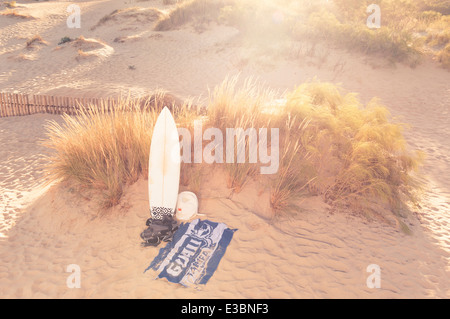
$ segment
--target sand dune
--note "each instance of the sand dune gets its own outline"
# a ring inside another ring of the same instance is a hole
[[[255,203],[261,201],[261,196],[244,189],[245,197],[229,199],[222,195],[226,192],[218,176],[216,185],[207,184],[201,191],[200,208],[209,220],[224,222],[238,230],[218,270],[207,285],[198,289],[186,289],[162,280],[154,280],[152,273],[142,273],[158,252],[158,248],[140,248],[138,237],[148,213],[146,181],[140,180],[128,189],[121,205],[105,216],[98,216],[95,196],[80,201],[68,184],[54,187],[32,204],[3,241],[0,248],[2,264],[1,297],[116,298],[254,298],[404,298],[429,297],[448,298],[448,254],[431,242],[420,224],[416,221],[409,226],[415,231],[412,237],[384,224],[366,223],[357,217],[329,213],[319,198],[310,198],[304,205],[300,218],[270,224],[263,217],[263,204],[256,208]],[[366,285],[367,274],[366,269],[369,264],[379,264],[382,270],[382,289],[369,289]],[[78,264],[82,270],[81,289],[69,289],[66,285],[67,274],[66,267],[71,264]],[[262,185],[247,185],[248,190]]]
[[[25,122],[19,117],[0,119],[0,142],[2,146],[1,154],[0,179],[1,190],[0,195],[0,209],[1,213],[0,233],[0,237],[5,237],[7,232],[14,224],[16,220],[25,207],[42,193],[43,189],[40,184],[40,179],[42,176],[42,169],[46,162],[45,157],[46,150],[44,146],[40,145],[40,141],[44,138],[44,126],[47,120],[53,117],[46,115],[38,115]],[[54,115],[53,119],[58,119]]]
[[[378,58],[369,58],[324,46],[315,48],[315,55],[306,54],[312,48],[307,44],[255,42],[241,38],[238,29],[211,24],[203,31],[190,25],[174,31],[152,32],[153,14],[170,9],[160,1],[146,1],[129,4],[115,1],[81,1],[82,29],[67,29],[67,1],[22,2],[17,12],[34,15],[32,20],[0,16],[0,91],[94,97],[114,96],[129,92],[137,96],[149,95],[157,89],[163,89],[180,98],[208,96],[208,89],[222,82],[227,75],[241,73],[242,77],[255,76],[268,86],[282,92],[313,78],[340,83],[345,91],[358,92],[364,102],[378,96],[395,116],[412,127],[405,132],[409,147],[426,151],[427,157],[423,172],[427,187],[421,207],[408,220],[412,235],[406,235],[394,227],[355,216],[333,213],[323,201],[314,197],[305,200],[298,218],[269,223],[268,196],[262,185],[248,183],[240,193],[228,198],[229,192],[221,182],[221,172],[200,190],[200,211],[210,220],[221,222],[238,229],[217,271],[205,287],[186,289],[142,273],[158,252],[158,248],[141,248],[139,234],[143,230],[148,213],[147,181],[142,179],[127,189],[121,204],[107,214],[99,213],[95,193],[79,198],[70,184],[53,185],[48,190],[39,184],[46,151],[38,142],[46,137],[43,126],[47,120],[60,120],[59,116],[41,114],[0,119],[0,294],[2,298],[257,298],[450,298],[450,181],[447,173],[450,169],[450,87],[450,73],[428,60],[414,69],[400,64],[393,66]],[[371,289],[366,286],[367,268],[371,263],[381,266],[381,289]],[[48,43],[33,52],[30,59],[17,59],[24,51],[26,40],[38,34]],[[66,267],[71,264],[81,265],[81,289],[68,289]],[[76,39],[83,35],[84,41],[57,45],[64,36]],[[78,57],[79,49],[91,56]],[[112,17],[98,24],[106,16]]]

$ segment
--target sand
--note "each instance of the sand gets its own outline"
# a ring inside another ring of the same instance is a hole
[[[378,58],[371,58],[319,45],[311,56],[305,53],[310,47],[305,43],[243,41],[235,28],[211,24],[203,29],[196,26],[186,26],[179,30],[163,32],[151,31],[152,20],[137,20],[131,16],[118,16],[119,24],[112,21],[96,26],[101,18],[117,9],[133,7],[168,9],[161,1],[148,1],[129,4],[115,1],[82,1],[82,29],[67,29],[67,3],[62,1],[36,2],[19,2],[18,11],[32,15],[35,20],[0,17],[0,91],[39,94],[97,97],[113,96],[130,92],[135,95],[145,95],[162,88],[181,98],[196,97],[207,98],[209,89],[222,82],[227,75],[255,76],[271,88],[284,91],[312,78],[339,83],[346,92],[358,92],[364,103],[377,96],[393,114],[412,128],[404,132],[410,148],[424,150],[427,156],[423,171],[427,189],[421,205],[407,221],[413,235],[406,235],[396,227],[344,213],[333,213],[319,197],[306,199],[296,218],[270,223],[267,190],[255,182],[247,184],[241,192],[229,198],[222,171],[216,170],[199,192],[201,213],[207,218],[238,229],[216,272],[206,286],[186,289],[143,272],[158,253],[158,248],[141,248],[139,235],[148,217],[147,181],[143,179],[126,189],[121,204],[105,214],[99,212],[95,194],[86,193],[81,199],[70,184],[58,184],[45,188],[40,183],[47,150],[38,142],[45,138],[44,126],[47,120],[62,121],[60,116],[44,114],[0,119],[0,284],[0,297],[5,298],[427,298],[450,298],[450,181],[447,173],[450,169],[450,74],[428,59],[414,69],[400,64],[393,66]],[[373,263],[381,267],[381,288],[368,289],[366,268]],[[69,264],[78,264],[81,270],[81,288],[68,288],[66,284]],[[76,38],[82,35],[88,40],[81,49],[89,55],[80,55],[75,44],[57,45],[63,36]],[[25,41],[38,33],[48,44],[25,49]]]

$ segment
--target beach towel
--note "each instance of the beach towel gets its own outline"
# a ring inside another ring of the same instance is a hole
[[[217,268],[220,261],[224,255],[236,229],[230,229],[223,223],[218,223],[207,220],[196,219],[190,223],[186,223],[182,224],[175,234],[173,240],[164,247],[160,249],[159,253],[144,272],[150,269],[155,270],[158,274],[157,278],[166,278],[169,282],[177,283],[187,286],[199,284],[206,284]]]

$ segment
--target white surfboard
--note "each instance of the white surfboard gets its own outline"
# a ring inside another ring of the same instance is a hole
[[[180,148],[179,137],[175,121],[168,108],[164,107],[159,116],[155,124],[151,143],[149,161],[149,176],[148,180],[149,186],[150,212],[152,218],[161,219],[165,215],[174,215],[178,197],[180,173]]]

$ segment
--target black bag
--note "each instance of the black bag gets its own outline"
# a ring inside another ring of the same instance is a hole
[[[162,219],[157,219],[149,218],[145,223],[149,227],[143,231],[140,236],[143,240],[142,246],[146,247],[149,246],[158,246],[162,241],[167,242],[171,241],[175,232],[179,228],[177,221],[170,215],[164,215]]]

